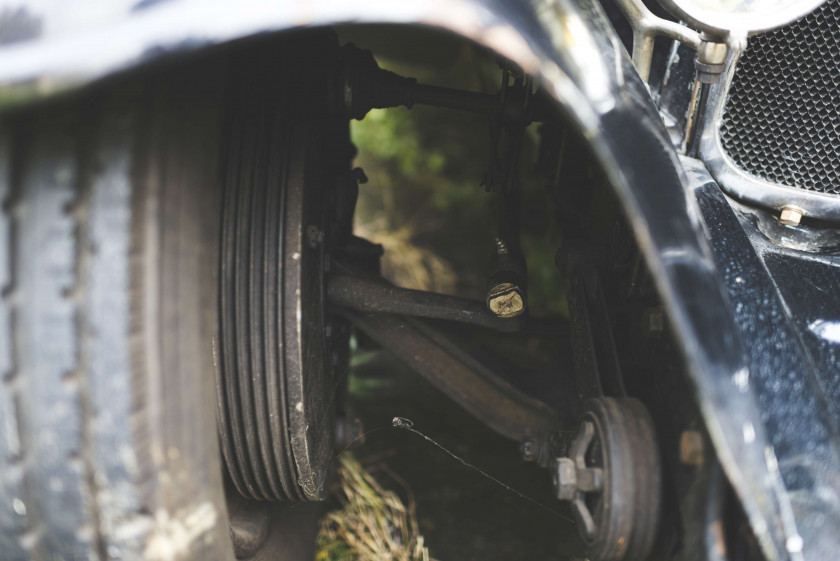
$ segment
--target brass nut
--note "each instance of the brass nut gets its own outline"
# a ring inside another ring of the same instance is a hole
[[[785,207],[781,212],[779,223],[783,225],[792,226],[797,226],[799,225],[804,214],[802,210],[794,207]]]
[[[491,288],[487,297],[487,304],[490,311],[501,318],[511,318],[521,315],[525,310],[525,298],[519,287],[512,283],[500,283]]]

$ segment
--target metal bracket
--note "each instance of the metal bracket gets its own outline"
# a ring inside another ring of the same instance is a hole
[[[615,0],[617,5],[624,14],[630,24],[633,31],[633,48],[632,59],[640,75],[646,82],[649,78],[654,44],[654,39],[658,36],[664,36],[682,42],[695,50],[699,50],[703,41],[699,33],[677,23],[663,19],[655,15],[645,6],[641,0]]]

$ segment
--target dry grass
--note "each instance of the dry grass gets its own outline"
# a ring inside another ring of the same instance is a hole
[[[330,513],[323,519],[318,539],[319,549],[316,561],[432,561],[423,539],[419,532],[414,502],[410,490],[406,489],[407,499],[405,504],[395,492],[384,489],[362,465],[348,452],[340,457],[337,497],[342,509]]]

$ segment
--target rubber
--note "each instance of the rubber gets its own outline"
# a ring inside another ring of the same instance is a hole
[[[220,195],[217,165],[225,84],[224,66],[216,55],[212,60],[194,60],[101,86],[82,96],[0,116],[0,481],[0,557],[5,560],[233,559],[215,420],[212,343],[216,336],[215,280]]]
[[[585,419],[594,424],[601,444],[606,477],[602,497],[593,513],[598,529],[596,538],[587,540],[587,558],[600,561],[628,561],[648,558],[654,544],[659,524],[661,505],[661,464],[654,426],[650,415],[642,403],[634,398],[598,397],[587,402]]]
[[[237,89],[230,97],[224,148],[224,195],[220,271],[220,336],[218,349],[217,388],[221,448],[233,487],[245,498],[270,501],[324,500],[328,493],[328,481],[335,457],[335,414],[344,377],[334,375],[334,355],[345,342],[331,326],[325,299],[325,268],[333,247],[332,224],[338,190],[346,189],[352,155],[347,120],[330,115],[329,104],[296,99],[297,93],[308,88],[324,91],[339,74],[329,69],[338,58],[338,44],[332,34],[316,35],[297,45],[309,55],[303,60],[295,53],[268,51],[234,64]],[[270,70],[279,67],[288,71],[274,74]]]

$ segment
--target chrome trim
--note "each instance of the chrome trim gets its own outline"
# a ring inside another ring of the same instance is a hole
[[[646,81],[648,80],[652,58],[655,38],[660,35],[682,42],[695,50],[700,50],[701,40],[699,33],[678,23],[663,19],[653,14],[644,4],[641,0],[616,0],[616,4],[626,17],[633,31],[633,46],[632,59],[641,77]]]
[[[700,159],[704,161],[711,174],[726,193],[744,202],[780,211],[783,207],[797,207],[803,210],[806,217],[835,221],[840,221],[840,196],[816,192],[787,185],[766,181],[746,172],[737,166],[724,150],[720,140],[720,126],[729,88],[733,79],[738,58],[743,51],[731,49],[726,68],[719,84],[711,85],[706,110],[701,122],[699,153]]]

